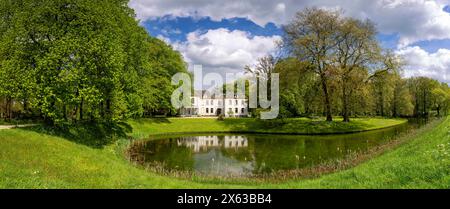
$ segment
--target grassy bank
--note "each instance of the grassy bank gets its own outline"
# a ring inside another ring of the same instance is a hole
[[[200,182],[193,180],[185,180],[162,176],[139,169],[129,163],[118,154],[116,149],[119,145],[120,141],[104,146],[95,148],[70,141],[66,138],[47,135],[32,130],[22,129],[0,130],[0,188],[450,188],[450,137],[449,132],[450,118],[446,118],[443,123],[430,125],[400,147],[348,170],[308,180],[293,180],[281,183],[246,183]],[[156,130],[150,130],[154,133],[162,133],[166,131],[188,131],[186,127],[153,122],[137,121],[132,123],[136,131],[142,131],[147,127],[160,127]],[[206,131],[219,124],[211,122],[211,126],[204,127],[200,123],[198,127],[189,127],[193,131]],[[181,123],[180,118],[172,123]],[[149,133],[140,132],[135,135]]]
[[[163,119],[142,119],[129,121],[129,124],[133,127],[133,131],[132,135],[136,138],[146,137],[149,135],[156,134],[206,132],[213,132],[268,133],[291,134],[322,134],[345,133],[373,130],[401,124],[405,123],[408,121],[404,119],[365,118],[356,118],[347,123],[342,122],[339,118],[332,122],[327,122],[322,119],[313,120],[306,118],[300,118],[280,120],[261,120],[250,118],[244,118],[236,119],[230,118],[222,121],[212,118],[165,118]]]

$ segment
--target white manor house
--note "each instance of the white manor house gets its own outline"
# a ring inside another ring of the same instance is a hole
[[[180,115],[183,117],[211,117],[218,116],[222,114],[226,117],[248,117],[249,115],[247,99],[245,97],[241,98],[237,96],[231,98],[227,97],[217,98],[213,95],[212,97],[207,91],[195,91],[194,95],[191,99],[191,107],[184,108],[184,107],[180,109]]]
[[[204,151],[208,151],[208,148],[215,147],[222,147],[226,149],[235,148],[235,149],[248,147],[248,141],[246,137],[240,136],[200,136],[196,137],[185,137],[181,139],[177,140],[178,147],[179,146],[184,146],[190,148],[196,153],[198,153]]]

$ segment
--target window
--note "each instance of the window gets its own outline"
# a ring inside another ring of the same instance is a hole
[[[191,103],[192,105],[195,104],[195,99],[193,98],[191,98]]]
[[[238,108],[235,108],[235,113],[238,113]]]
[[[214,105],[214,100],[211,100],[211,105]]]
[[[241,104],[244,105],[245,105],[245,100],[241,100]]]
[[[241,112],[243,115],[245,111],[244,108],[241,108]]]
[[[206,113],[209,113],[209,108],[206,108]]]
[[[232,108],[229,108],[229,111],[227,112],[232,113]]]
[[[238,100],[235,100],[235,105],[238,105]]]
[[[214,108],[211,108],[211,113],[214,113]]]
[[[232,105],[232,100],[229,100],[229,105]]]
[[[209,103],[209,100],[206,100],[206,104],[208,107]]]

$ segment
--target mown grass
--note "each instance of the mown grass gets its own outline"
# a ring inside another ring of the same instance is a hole
[[[116,153],[114,147],[120,145],[114,144],[101,148],[92,148],[88,146],[76,143],[60,137],[41,134],[33,131],[20,129],[0,130],[0,188],[164,188],[196,188],[215,187],[212,185],[204,185],[193,182],[179,180],[169,177],[165,177],[150,173],[135,167],[128,162],[121,156]]]
[[[251,133],[266,133],[289,134],[322,134],[345,133],[373,130],[406,123],[407,119],[362,118],[356,118],[347,123],[342,122],[339,118],[332,122],[327,122],[322,119],[318,119],[314,120],[306,118],[298,118],[279,120],[261,120],[250,118],[241,118],[239,119],[229,118],[222,121],[212,118],[157,118],[155,119],[146,119],[130,120],[129,123],[133,128],[132,136],[136,138],[142,138],[151,135],[177,133],[228,132]]]
[[[449,157],[450,149],[450,118],[446,118],[443,123],[430,125],[418,133],[400,147],[350,169],[332,174],[325,175],[315,179],[291,180],[280,183],[229,182],[214,181],[206,182],[195,179],[189,180],[179,179],[167,176],[163,176],[140,169],[127,162],[121,154],[117,152],[117,148],[122,146],[123,140],[113,141],[104,146],[91,146],[69,140],[64,136],[53,136],[31,129],[22,129],[0,130],[0,188],[450,188],[450,161]],[[189,126],[170,126],[165,123],[148,123],[144,121],[130,122],[135,130],[140,131],[149,126],[158,128],[149,132],[132,133],[136,135],[154,133],[164,133],[164,131],[195,131],[193,132],[211,130],[215,127],[224,128],[218,123],[213,123],[209,126],[203,128],[201,123]],[[172,123],[186,124],[176,121]]]

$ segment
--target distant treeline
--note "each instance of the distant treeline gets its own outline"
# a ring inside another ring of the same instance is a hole
[[[402,78],[401,73],[405,64],[402,58],[390,51],[382,49],[376,37],[377,32],[374,24],[368,20],[363,21],[343,16],[341,12],[314,8],[309,8],[299,12],[291,22],[283,27],[284,31],[284,37],[280,46],[279,57],[275,58],[271,56],[261,58],[257,66],[253,67],[247,67],[246,71],[263,79],[269,79],[272,73],[280,73],[280,117],[311,116],[326,116],[330,122],[335,115],[343,116],[344,121],[349,121],[351,116],[383,116],[390,117],[407,116],[426,117],[432,115],[438,116],[447,115],[450,107],[450,89],[448,85],[426,77]]]

